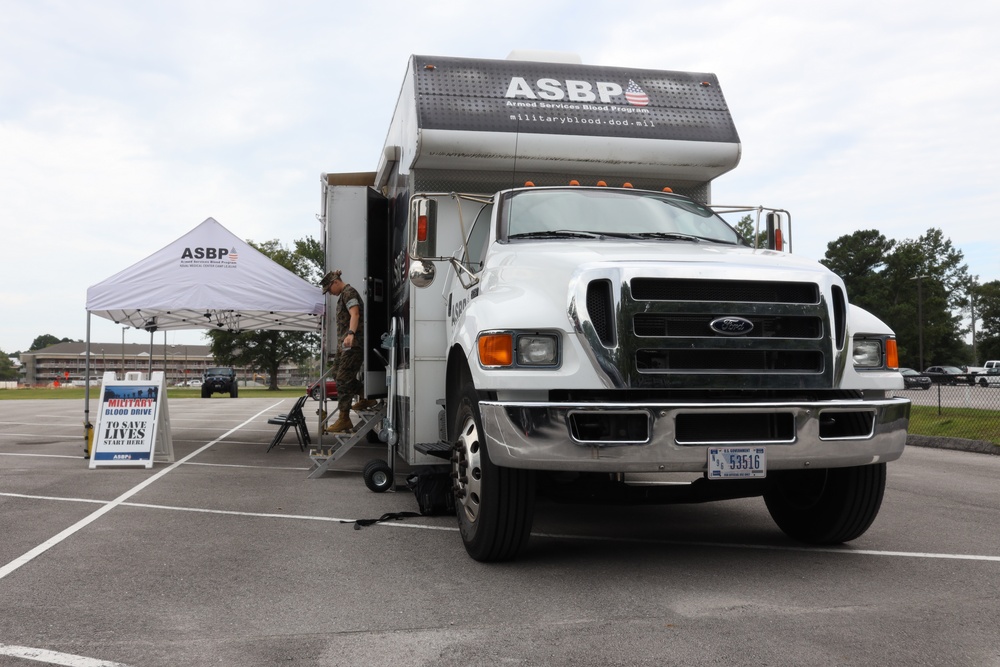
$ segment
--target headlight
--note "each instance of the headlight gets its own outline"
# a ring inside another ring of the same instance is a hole
[[[554,368],[560,365],[558,334],[546,334],[548,333],[503,331],[480,333],[478,340],[478,348],[480,365],[486,368],[524,368],[528,367],[543,368]]]
[[[853,346],[852,350],[853,362],[856,367],[863,369],[871,369],[884,367],[881,341],[877,339],[854,338],[853,342]]]
[[[524,366],[555,366],[558,362],[558,352],[557,337],[550,335],[522,335],[517,337],[517,364]]]

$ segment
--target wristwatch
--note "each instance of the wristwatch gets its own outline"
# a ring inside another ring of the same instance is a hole
[[[348,330],[346,333],[346,335],[356,335],[356,332],[352,330]]]

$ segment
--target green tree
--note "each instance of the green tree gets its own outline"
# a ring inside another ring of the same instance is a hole
[[[7,353],[0,350],[0,381],[12,381],[18,379],[18,372]]]
[[[1000,280],[996,280],[980,285],[976,289],[976,314],[982,323],[976,333],[977,353],[980,363],[986,360],[995,360],[1000,359]]]
[[[935,364],[963,365],[970,361],[968,352],[962,339],[967,330],[962,321],[961,308],[967,297],[966,287],[969,283],[968,267],[963,262],[964,256],[939,229],[931,228],[920,238],[903,240],[886,259],[887,286],[891,289],[890,312],[887,321],[905,346],[911,364],[919,364],[919,343],[922,336],[924,366]]]
[[[941,364],[963,365],[969,361],[970,354],[961,338],[967,332],[962,323],[961,308],[967,303],[970,280],[962,254],[939,229],[931,228],[921,237],[900,242],[887,239],[876,230],[863,230],[830,243],[822,263],[844,279],[850,301],[872,313],[887,323],[896,333],[901,363],[906,366]]]
[[[825,258],[819,261],[843,279],[851,302],[872,312],[882,304],[886,296],[884,283],[880,274],[885,268],[886,258],[896,244],[876,230],[861,230],[849,235],[843,236],[828,244]]]
[[[83,342],[81,341],[74,341],[69,338],[64,338],[60,339],[55,336],[48,334],[37,336],[34,340],[29,350],[30,351],[40,350],[59,343],[68,342]]]
[[[234,333],[211,329],[207,334],[213,355],[219,363],[262,370],[269,378],[269,390],[277,390],[278,370],[283,363],[291,363],[302,365],[308,362],[318,348],[320,339],[318,333],[271,330],[257,330]],[[317,274],[322,270],[322,249],[316,241],[307,238],[295,241],[295,250],[286,249],[277,239],[258,244],[248,240],[249,244],[278,263],[303,278],[312,282],[318,282]],[[320,262],[316,263],[317,248]]]
[[[749,213],[741,218],[733,227],[747,243],[752,247],[761,248],[765,248],[767,243],[767,231],[762,231],[756,235],[756,244],[754,240],[755,236],[754,219]]]

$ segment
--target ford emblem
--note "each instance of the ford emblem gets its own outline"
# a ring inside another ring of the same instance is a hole
[[[709,325],[712,330],[719,334],[729,336],[739,336],[748,334],[753,330],[754,326],[752,322],[744,318],[735,316],[728,316],[715,319]]]

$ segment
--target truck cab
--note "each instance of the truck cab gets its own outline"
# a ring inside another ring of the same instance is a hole
[[[892,331],[874,316],[850,304],[843,281],[819,263],[785,252],[791,237],[790,217],[771,209],[768,248],[753,248],[711,207],[711,181],[739,162],[739,140],[714,75],[591,67],[564,63],[489,61],[413,56],[377,172],[351,185],[351,175],[323,175],[329,266],[353,262],[382,318],[365,336],[384,343],[367,361],[388,360],[380,377],[366,370],[372,392],[386,392],[392,405],[383,432],[407,463],[419,465],[443,454],[452,466],[459,528],[469,556],[482,561],[513,559],[528,542],[536,494],[627,502],[688,502],[762,495],[779,528],[802,542],[827,545],[857,538],[875,521],[884,491],[886,463],[900,456],[905,442],[910,402],[890,394],[902,388]],[[657,483],[656,475],[689,474],[688,484]],[[345,230],[360,218],[365,230],[352,236]]]

